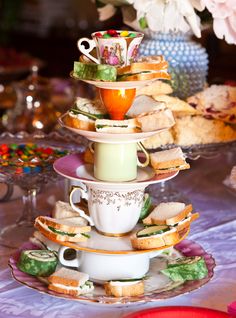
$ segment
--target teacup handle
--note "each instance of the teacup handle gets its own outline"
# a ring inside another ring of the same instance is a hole
[[[64,257],[64,254],[67,249],[72,249],[69,247],[65,246],[61,246],[58,251],[58,257],[61,264],[65,266],[72,267],[79,267],[80,265],[80,258],[77,254],[78,254],[76,250],[76,256],[77,255],[74,259],[70,260],[66,260]]]
[[[142,161],[141,163],[137,157],[137,165],[140,167],[145,167],[149,164],[150,160],[149,154],[148,153],[144,147],[141,142],[137,142],[138,147],[144,154],[146,159],[145,162],[142,163]]]
[[[77,43],[78,48],[82,54],[83,54],[93,61],[97,64],[99,64],[99,60],[92,56],[90,53],[96,46],[95,40],[84,37],[84,38],[79,39]],[[86,49],[83,43],[83,42],[87,42],[89,45],[90,46]]]
[[[87,215],[86,215],[84,211],[77,207],[76,206],[73,202],[73,195],[76,191],[80,191],[81,193],[81,197],[84,199],[88,200],[88,194],[85,190],[78,186],[72,186],[71,189],[69,196],[69,201],[71,206],[75,211],[79,213],[79,215],[88,221],[91,226],[95,225],[92,219],[92,218]]]
[[[92,154],[94,154],[94,142],[89,142],[88,147]]]

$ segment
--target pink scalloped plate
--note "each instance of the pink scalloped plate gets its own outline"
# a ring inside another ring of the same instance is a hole
[[[17,263],[22,250],[34,249],[38,249],[38,247],[29,242],[24,244],[15,254],[10,257],[9,262],[13,278],[20,283],[39,292],[53,296],[70,300],[76,300],[85,303],[93,303],[106,305],[113,304],[133,304],[142,303],[167,299],[180,295],[188,293],[201,287],[210,281],[214,274],[215,261],[213,257],[209,254],[198,244],[190,240],[184,240],[175,246],[176,251],[185,256],[200,256],[204,257],[208,270],[208,275],[206,278],[199,280],[187,281],[176,287],[176,284],[168,284],[168,287],[160,288],[155,287],[156,277],[158,274],[157,268],[155,263],[158,259],[158,257],[152,259],[149,272],[147,274],[149,278],[145,281],[145,291],[144,295],[135,297],[122,297],[118,298],[105,295],[104,290],[102,286],[96,285],[93,293],[86,295],[81,295],[76,297],[68,295],[56,293],[56,292],[48,290],[46,283],[40,280],[36,277],[32,276],[20,271],[17,267]]]

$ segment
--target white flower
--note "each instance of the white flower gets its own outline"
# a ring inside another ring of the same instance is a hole
[[[116,10],[116,9],[112,4],[108,4],[102,7],[97,9],[98,10],[99,18],[100,21],[104,21],[110,18],[115,14]]]

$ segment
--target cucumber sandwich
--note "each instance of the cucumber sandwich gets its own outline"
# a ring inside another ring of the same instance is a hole
[[[53,274],[48,278],[49,284],[48,288],[59,293],[68,294],[74,296],[78,296],[78,295],[90,293],[94,288],[93,284],[89,279],[89,275],[85,273],[70,269],[66,268],[61,268]]]
[[[199,216],[198,213],[192,214],[192,205],[186,205],[180,202],[169,202],[165,203],[161,203],[153,209],[151,213],[142,220],[145,228],[138,231],[131,237],[131,241],[133,248],[138,249],[150,249],[168,246],[172,246],[178,243],[182,236],[189,230],[191,222]]]
[[[92,100],[85,98],[78,97],[74,105],[73,106],[66,115],[64,120],[65,124],[73,128],[75,128],[83,130],[89,130],[94,131],[95,129],[95,123],[96,119],[109,118],[107,111],[103,105],[100,100]]]
[[[50,240],[58,242],[62,241],[77,242],[84,242],[91,236],[87,233],[91,231],[91,227],[84,225],[84,222],[80,220],[77,224],[75,218],[61,219],[56,219],[45,216],[40,216],[35,219],[35,227],[45,236]]]
[[[157,174],[167,173],[170,172],[176,172],[180,170],[190,169],[190,165],[185,161],[185,157],[180,147],[176,147],[168,150],[164,150],[156,152],[150,154],[150,159],[151,165],[154,169]]]

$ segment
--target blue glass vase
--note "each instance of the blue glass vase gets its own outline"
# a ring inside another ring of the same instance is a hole
[[[202,46],[191,39],[191,34],[175,33],[164,33],[147,31],[145,36],[140,46],[139,52],[141,56],[148,55],[164,55],[165,59],[169,62],[169,71],[172,77],[171,83],[174,90],[174,95],[184,99],[203,89],[205,85],[208,68],[208,56],[206,50]]]

